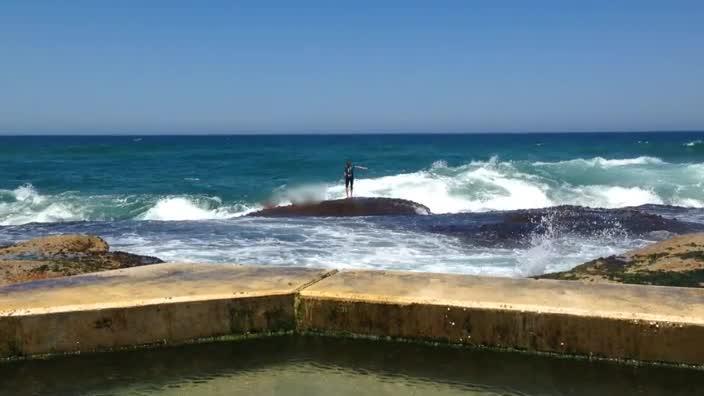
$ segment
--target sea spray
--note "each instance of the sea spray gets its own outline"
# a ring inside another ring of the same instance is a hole
[[[516,274],[522,276],[532,276],[560,270],[565,265],[559,261],[561,256],[565,262],[571,262],[577,257],[584,257],[584,252],[598,251],[611,254],[615,252],[614,245],[626,246],[632,243],[644,243],[640,239],[631,237],[619,220],[606,218],[596,232],[590,232],[588,236],[574,231],[580,227],[571,221],[565,221],[564,214],[555,209],[548,209],[546,213],[537,219],[531,221],[535,226],[533,231],[524,238],[530,243],[527,249],[513,249],[517,257],[515,268]]]
[[[662,204],[697,208],[704,207],[704,163],[681,164],[669,163],[654,157],[642,157],[615,159],[593,158],[551,162],[511,161],[493,157],[488,161],[470,161],[460,166],[449,166],[445,160],[436,160],[426,168],[408,172],[372,177],[360,173],[355,183],[355,195],[360,196],[399,198],[415,201],[429,207],[434,214],[541,208],[565,204],[592,207],[614,208],[650,204]],[[345,196],[344,186],[338,182],[285,184],[260,194],[264,199],[252,199],[244,195],[224,198],[218,194],[159,194],[151,193],[89,194],[74,189],[52,193],[44,192],[41,185],[24,184],[0,191],[0,226],[36,222],[138,220],[176,221],[235,218],[267,205],[279,205],[327,199],[339,199]]]
[[[684,204],[691,207],[701,207],[704,191],[700,189],[704,168],[703,164],[669,164],[657,158],[646,157],[607,160],[598,157],[587,160],[581,159],[551,163],[539,162],[499,161],[496,157],[487,162],[475,161],[456,167],[450,167],[441,161],[434,162],[430,168],[414,172],[373,178],[362,178],[356,182],[355,189],[358,195],[377,197],[394,197],[413,200],[428,206],[435,213],[449,213],[538,208],[567,204],[593,207],[614,208],[647,204]],[[338,184],[329,186],[327,196],[333,198],[344,197],[344,188]]]
[[[704,131],[691,133],[403,135],[153,136],[0,136],[0,244],[55,233],[89,233],[104,236],[115,249],[189,262],[386,269],[511,276],[563,270],[597,257],[623,252],[672,233],[690,232],[691,227],[671,228],[656,219],[638,231],[625,214],[623,226],[582,215],[557,219],[555,214],[534,220],[552,225],[533,229],[518,238],[492,233],[508,209],[542,208],[565,204],[613,208],[652,204],[677,205],[640,207],[632,213],[650,212],[687,221],[704,221]],[[342,168],[347,158],[369,169],[356,173],[355,194],[408,199],[430,206],[437,215],[390,218],[361,218],[253,219],[242,215],[262,207],[308,200],[344,197]],[[463,225],[482,232],[466,237]]]

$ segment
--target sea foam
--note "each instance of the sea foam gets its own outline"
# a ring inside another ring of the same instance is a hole
[[[173,221],[225,219],[242,216],[257,209],[256,207],[250,208],[243,205],[225,206],[221,206],[222,199],[215,197],[209,197],[208,199],[183,197],[166,197],[158,200],[155,205],[137,218],[144,220]]]
[[[538,208],[565,204],[595,207],[612,208],[650,204],[664,204],[697,208],[704,207],[704,163],[681,164],[669,163],[654,157],[642,156],[637,158],[607,159],[600,157],[551,162],[506,161],[495,157],[488,161],[467,161],[464,165],[452,166],[442,159],[433,162],[425,169],[376,177],[359,177],[355,182],[355,196],[402,198],[425,204],[436,214]],[[10,190],[0,190],[0,225],[22,224],[32,222],[51,222],[91,220],[151,220],[155,221],[216,220],[238,217],[261,208],[263,203],[236,199],[224,200],[216,196],[182,194],[169,196],[146,194],[120,195],[85,195],[80,192],[65,192],[57,194],[45,194],[29,183]],[[271,196],[266,205],[280,205],[313,200],[345,198],[345,187],[340,181],[332,183],[316,183],[300,186],[282,186],[274,191],[262,192]]]
[[[700,171],[702,167],[684,167],[667,163],[655,157],[640,157],[628,159],[606,159],[597,157],[590,159],[580,159],[556,162],[536,162],[529,164],[510,161],[500,161],[496,158],[486,162],[474,161],[460,167],[449,167],[445,162],[436,161],[426,170],[376,178],[359,179],[355,184],[355,194],[361,196],[384,197],[394,197],[412,200],[426,205],[435,213],[448,213],[539,208],[565,204],[596,207],[611,208],[649,204],[674,204],[686,202],[687,206],[697,206],[699,198],[677,196],[682,190],[659,180],[671,173],[680,174],[683,187],[696,181],[695,173]],[[344,186],[334,184],[327,189],[327,198],[344,198]],[[665,187],[672,191],[670,198],[660,196],[658,190]]]
[[[533,162],[533,165],[540,166],[558,166],[573,165],[591,167],[600,167],[604,168],[625,166],[634,165],[658,165],[666,163],[659,158],[647,156],[639,156],[641,157],[622,159],[606,159],[602,157],[596,157],[589,159],[585,159],[581,158],[564,161],[550,162],[540,162],[542,161]]]

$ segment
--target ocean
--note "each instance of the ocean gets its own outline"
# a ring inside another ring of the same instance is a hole
[[[639,247],[661,237],[656,233],[634,232],[614,220],[590,228],[589,232],[571,232],[553,223],[547,210],[538,231],[511,243],[477,243],[453,232],[435,232],[460,227],[479,229],[509,211],[565,205],[599,208],[639,207],[642,211],[704,225],[704,132],[655,133],[593,133],[318,135],[150,136],[0,136],[0,244],[48,234],[75,232],[101,235],[115,249],[156,256],[170,261],[426,271],[508,276],[523,276],[568,269],[585,261]],[[356,171],[355,192],[357,196],[406,198],[430,207],[433,215],[413,217],[304,218],[257,218],[243,216],[266,205],[282,205],[303,200],[343,198],[342,171],[347,158],[369,169]]]

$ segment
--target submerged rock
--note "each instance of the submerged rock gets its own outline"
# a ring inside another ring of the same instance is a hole
[[[636,208],[614,209],[605,209],[574,206],[557,206],[557,207],[476,214],[456,215],[453,221],[430,225],[427,230],[431,232],[457,237],[471,244],[482,246],[514,248],[530,245],[532,237],[547,235],[551,237],[558,237],[562,235],[572,235],[589,237],[596,235],[611,235],[646,236],[651,239],[663,239],[679,234],[704,231],[704,224],[683,221],[646,212]],[[464,216],[466,221],[462,221]]]
[[[50,278],[138,266],[164,262],[156,257],[144,256],[117,251],[110,252],[108,244],[100,237],[88,235],[55,235],[38,238],[8,246],[0,247],[0,285],[40,279]]]
[[[567,280],[576,280],[586,282],[603,282],[691,287],[704,287],[704,233],[682,235],[641,248],[622,255],[598,258],[567,271],[536,276],[535,278]]]
[[[295,204],[291,205],[268,208],[249,214],[249,216],[272,217],[320,216],[325,217],[366,216],[393,215],[426,215],[431,213],[429,209],[423,205],[409,200],[389,198],[363,198],[358,198],[331,200],[313,203]]]

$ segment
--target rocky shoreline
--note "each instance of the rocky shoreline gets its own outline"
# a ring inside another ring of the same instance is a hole
[[[687,287],[704,287],[704,232],[676,236],[621,255],[602,257],[577,266],[567,271],[540,275],[532,278],[579,281],[589,283],[619,283]],[[41,237],[11,245],[0,247],[0,286],[15,283],[153,264],[164,262],[156,257],[144,256],[118,251],[110,251],[108,244],[99,236],[70,234]]]
[[[119,251],[109,251],[109,245],[101,237],[89,235],[71,234],[67,235],[56,235],[37,238],[7,246],[0,247],[0,285],[73,275],[159,263],[164,261],[155,257],[138,255]]]
[[[590,283],[618,283],[689,287],[704,287],[704,233],[681,235],[634,250],[621,255],[614,255],[593,260],[566,271],[541,275],[534,278],[541,279],[575,280]]]
[[[533,237],[545,236],[552,238],[564,235],[570,235],[588,237],[611,232],[657,241],[668,239],[677,235],[704,232],[704,224],[692,222],[676,218],[669,218],[648,212],[640,208],[625,208],[607,209],[565,205],[546,208],[514,210],[498,212],[470,213],[453,215],[455,222],[429,223],[425,230],[429,232],[455,237],[468,244],[493,248],[529,248]]]

